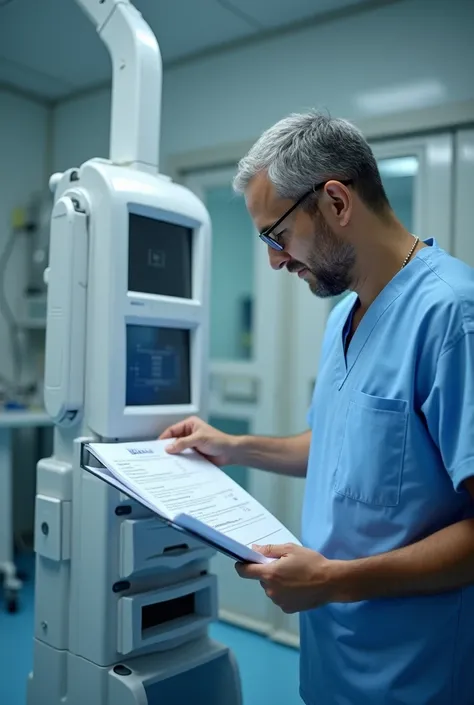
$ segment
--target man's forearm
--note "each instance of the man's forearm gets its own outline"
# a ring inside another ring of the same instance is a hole
[[[469,519],[447,527],[412,545],[386,553],[362,559],[334,562],[334,593],[338,602],[353,602],[380,598],[430,594],[452,590],[474,583],[474,519]]]
[[[285,438],[278,438],[258,436],[241,436],[236,441],[236,446],[233,454],[237,464],[266,470],[282,474],[302,477],[306,475],[307,466],[311,436],[311,431],[299,435]]]

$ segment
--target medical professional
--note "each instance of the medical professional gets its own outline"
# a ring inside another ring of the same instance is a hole
[[[306,477],[301,547],[290,545],[263,546],[258,549],[277,560],[269,564],[235,565],[240,577],[259,581],[266,593],[283,611],[301,613],[301,696],[307,705],[473,705],[474,695],[474,270],[442,250],[432,238],[423,242],[401,225],[387,200],[373,153],[360,132],[349,123],[313,112],[287,117],[265,132],[241,161],[234,181],[267,248],[271,266],[298,274],[316,296],[328,297],[350,292],[330,313],[309,418],[310,431],[291,438],[230,437],[194,418],[165,431],[164,438],[178,437],[169,452],[194,447],[219,465],[238,464]]]

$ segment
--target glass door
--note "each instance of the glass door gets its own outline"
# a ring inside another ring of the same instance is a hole
[[[258,237],[242,197],[235,195],[232,189],[233,168],[193,172],[183,182],[197,194],[209,210],[212,226],[210,380],[209,423],[226,432],[239,434],[278,435],[281,427],[281,383],[279,372],[284,341],[283,314],[285,298],[284,291],[289,279],[270,269],[268,262],[267,249]],[[213,570],[219,578],[219,602],[221,618],[257,631],[270,632],[272,606],[258,582],[240,580],[231,560],[219,554],[213,560]],[[277,500],[278,496],[274,476],[266,472],[244,467],[232,467],[225,470],[252,495],[272,512],[278,514]]]
[[[407,228],[422,239],[434,237],[440,246],[450,252],[452,251],[452,206],[451,197],[453,158],[453,140],[450,134],[440,135],[377,143],[373,146],[386,192],[396,214]]]
[[[474,240],[472,232],[472,201],[474,194],[474,128],[460,130],[456,136],[456,170],[455,181],[456,185],[455,202],[455,228],[453,248],[453,254],[464,261],[470,266],[474,268]]]
[[[452,252],[451,223],[452,139],[449,134],[376,143],[373,147],[387,194],[395,212],[406,228],[423,239],[434,237],[440,246]],[[323,335],[328,315],[338,300],[322,300],[314,297],[303,282],[292,279],[292,318],[293,322],[291,359],[292,379],[291,388],[293,392],[288,408],[290,414],[287,423],[292,432],[296,433],[306,429],[306,416],[315,381]],[[292,478],[280,478],[280,492],[285,501],[282,519],[294,532],[298,530],[301,515],[304,486],[304,481]],[[276,637],[283,641],[293,643],[298,639],[298,616],[279,614],[276,629]]]

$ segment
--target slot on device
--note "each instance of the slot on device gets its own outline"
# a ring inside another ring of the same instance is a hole
[[[141,620],[142,636],[145,637],[148,631],[169,622],[196,614],[195,593],[190,593],[177,598],[166,601],[143,606],[141,612]]]
[[[166,547],[164,548],[162,553],[158,553],[150,556],[146,559],[149,561],[154,561],[159,558],[163,555],[180,555],[188,551],[190,547],[184,543],[182,544]]]
[[[163,552],[164,554],[175,553],[180,553],[189,550],[189,546],[185,543],[181,543],[183,544],[179,544],[172,546],[166,547]]]

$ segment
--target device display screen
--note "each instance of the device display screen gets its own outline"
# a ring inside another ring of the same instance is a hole
[[[148,217],[129,213],[129,246],[128,287],[129,291],[185,298],[192,298],[192,229],[184,226],[162,221]]]
[[[127,359],[126,382],[126,406],[161,405],[177,405],[190,403],[190,330],[137,325],[127,325],[126,330]]]

